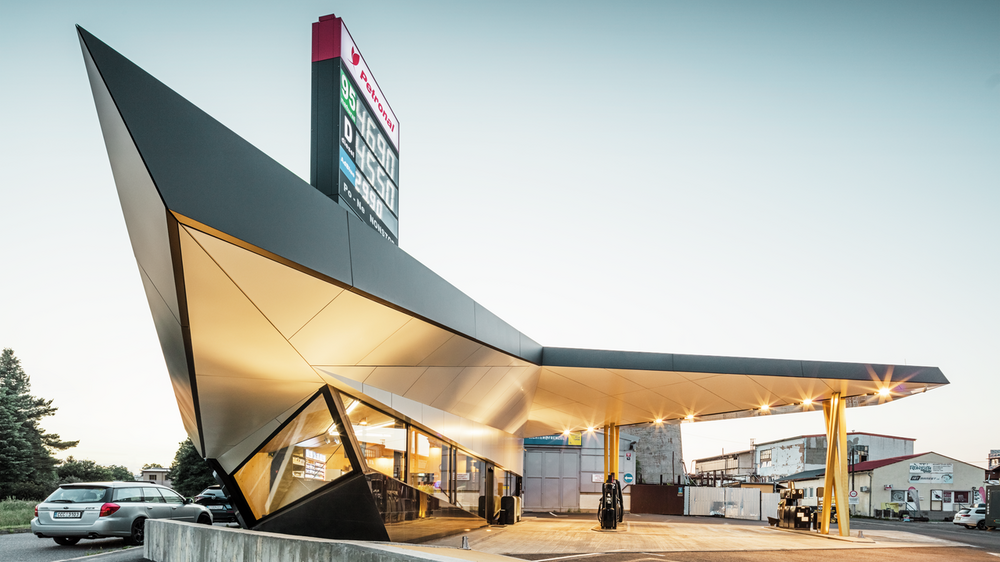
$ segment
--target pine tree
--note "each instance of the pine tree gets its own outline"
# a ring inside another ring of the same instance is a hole
[[[181,494],[185,496],[194,496],[209,486],[217,484],[212,471],[207,463],[196,450],[190,438],[181,443],[167,477],[171,480],[172,487]]]
[[[6,388],[0,385],[0,488],[6,484],[23,481],[23,477],[30,465],[31,458],[29,442],[25,439],[22,425],[15,414],[16,408],[14,397],[9,395]]]
[[[35,397],[30,394],[30,380],[10,348],[5,348],[0,355],[0,485],[15,483],[31,483],[41,486],[54,485],[56,479],[55,466],[59,463],[52,455],[52,450],[64,450],[76,445],[78,441],[62,441],[58,435],[48,433],[40,427],[40,419],[54,414],[58,408],[52,407],[52,401]]]

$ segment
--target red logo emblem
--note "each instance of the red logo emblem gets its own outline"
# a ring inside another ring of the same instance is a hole
[[[356,52],[355,53],[354,47],[352,44],[352,64],[355,65],[355,66],[359,64],[360,60],[360,54]]]

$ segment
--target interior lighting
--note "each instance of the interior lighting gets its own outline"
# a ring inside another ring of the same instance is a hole
[[[803,400],[802,403],[803,406],[807,406],[812,405],[813,401],[811,400],[813,399],[807,398]]]
[[[566,436],[570,435],[570,431],[569,429],[565,429],[562,434],[565,436]]]
[[[595,428],[593,427],[588,427],[587,430],[588,433],[593,433],[595,430]]]
[[[695,416],[692,414],[687,414],[689,415],[685,416],[685,420],[693,420]]]
[[[879,389],[878,393],[879,395],[884,397],[889,396],[891,391],[888,387],[883,387]]]
[[[349,414],[361,403],[357,400],[354,400],[346,409],[346,413]]]
[[[654,420],[654,423],[659,424],[661,424],[665,421],[661,418],[658,418]]]
[[[768,409],[770,409],[768,404],[763,404],[762,406],[761,404],[760,410],[765,412],[770,410]]]

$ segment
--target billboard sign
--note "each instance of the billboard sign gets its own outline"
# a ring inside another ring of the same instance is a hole
[[[394,244],[398,244],[399,226],[398,222],[399,206],[398,190],[399,176],[399,123],[342,19],[331,15],[322,17],[313,26],[313,185],[343,206]],[[328,166],[329,161],[336,162],[336,166]]]
[[[954,465],[951,463],[910,463],[909,468],[909,484],[926,483],[941,483],[948,484],[953,482]]]

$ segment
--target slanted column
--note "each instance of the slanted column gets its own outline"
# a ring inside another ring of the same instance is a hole
[[[820,521],[820,533],[829,534],[831,521],[832,505],[837,505],[838,527],[840,536],[850,536],[850,522],[848,494],[849,490],[847,462],[846,422],[845,415],[846,405],[842,396],[838,393],[833,395],[829,401],[824,404],[824,415],[826,424],[827,450],[823,508]]]

